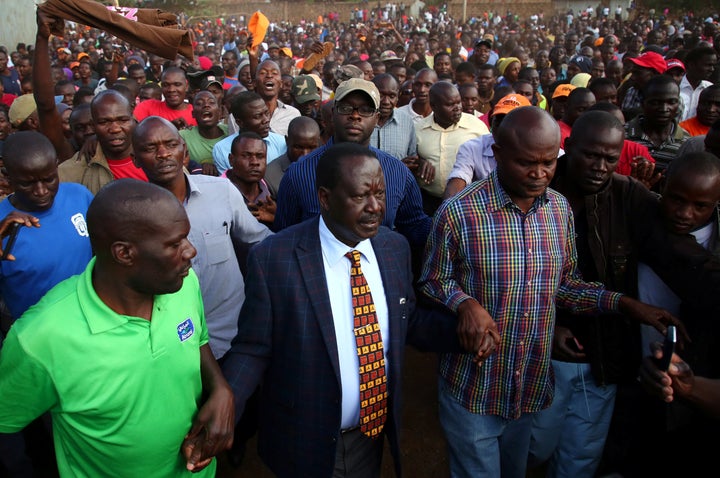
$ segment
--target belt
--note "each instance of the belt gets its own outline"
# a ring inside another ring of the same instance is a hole
[[[353,427],[342,429],[341,429],[340,433],[343,435],[355,432],[360,430],[360,426],[358,425]]]

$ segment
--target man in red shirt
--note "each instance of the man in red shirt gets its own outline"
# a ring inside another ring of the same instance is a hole
[[[164,118],[173,123],[178,130],[197,125],[196,121],[192,114],[192,105],[186,101],[186,96],[188,88],[188,82],[184,70],[177,67],[172,67],[164,70],[161,77],[162,93],[164,100],[158,100],[152,99],[144,101],[136,106],[134,113],[135,118],[140,122],[149,116],[159,116]]]

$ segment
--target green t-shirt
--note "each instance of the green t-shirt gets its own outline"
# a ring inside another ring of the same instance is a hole
[[[155,296],[152,321],[117,314],[104,304],[93,289],[91,278],[95,262],[93,258],[82,274],[74,276],[58,284],[40,301],[15,322],[0,352],[0,432],[9,433],[18,431],[47,410],[52,413],[55,446],[59,470],[62,477],[173,477],[194,475],[186,470],[180,447],[197,412],[202,390],[200,366],[200,346],[209,342],[197,275],[192,270],[177,293]],[[214,476],[215,461],[198,476]]]
[[[225,135],[214,139],[208,139],[201,136],[197,127],[193,127],[189,129],[184,129],[180,131],[180,135],[186,142],[190,159],[201,164],[206,163],[213,163],[213,158],[212,151],[215,144],[227,137],[228,131],[227,125],[220,123],[218,125]]]

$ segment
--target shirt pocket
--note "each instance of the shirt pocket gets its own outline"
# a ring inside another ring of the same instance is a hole
[[[205,243],[208,264],[213,265],[222,263],[228,260],[232,257],[233,248],[229,233],[228,232],[228,226],[222,226],[221,228],[205,233],[203,238]]]

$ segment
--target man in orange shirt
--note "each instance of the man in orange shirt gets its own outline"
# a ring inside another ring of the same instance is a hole
[[[703,90],[700,95],[696,112],[696,116],[690,118],[680,123],[680,126],[688,132],[692,136],[706,135],[711,125],[720,118],[720,85],[711,85]]]

